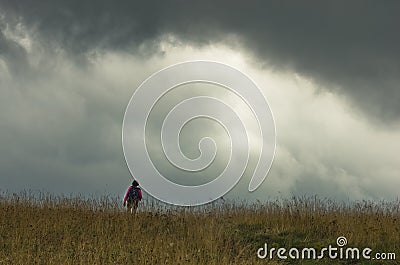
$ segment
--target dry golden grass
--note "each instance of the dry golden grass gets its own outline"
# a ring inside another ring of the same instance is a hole
[[[400,260],[400,202],[373,202],[341,203],[312,197],[281,199],[263,204],[259,203],[253,205],[215,204],[194,208],[168,208],[148,202],[142,203],[140,212],[135,216],[124,212],[118,200],[107,198],[100,199],[66,198],[40,194],[30,195],[25,193],[17,195],[3,194],[0,199],[0,264],[279,264],[280,260],[259,260],[255,252],[267,242],[274,247],[313,247],[317,249],[335,244],[338,236],[346,236],[351,247],[371,247],[374,251],[395,252]],[[349,263],[325,259],[318,261],[287,261],[287,263],[306,264],[347,264]],[[354,261],[350,264],[384,264],[362,261]]]

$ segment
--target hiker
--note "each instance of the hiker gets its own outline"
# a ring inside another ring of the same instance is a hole
[[[128,189],[124,198],[123,205],[126,206],[127,206],[127,212],[136,213],[139,201],[143,200],[142,199],[142,194],[141,189],[137,186],[139,186],[139,184],[135,179],[132,183],[132,184]]]

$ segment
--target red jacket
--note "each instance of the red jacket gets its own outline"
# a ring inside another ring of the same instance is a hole
[[[129,194],[131,190],[131,189],[135,188],[132,186],[130,186],[127,191],[124,198],[124,202],[125,204],[129,196]],[[140,188],[138,187],[136,187],[138,191],[139,200],[142,200],[142,193]]]

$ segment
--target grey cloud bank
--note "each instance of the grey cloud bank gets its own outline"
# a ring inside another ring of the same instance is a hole
[[[117,4],[106,1],[81,2],[77,1],[0,1],[0,181],[0,188],[15,190],[31,188],[60,192],[118,193],[123,191],[130,178],[122,155],[121,138],[121,126],[124,110],[133,90],[149,75],[163,67],[182,60],[203,59],[200,50],[217,49],[217,60],[230,59],[218,54],[218,45],[230,46],[232,56],[236,52],[246,57],[258,75],[295,73],[312,81],[314,90],[300,82],[299,91],[287,88],[285,82],[267,88],[282,91],[265,91],[268,97],[273,99],[272,105],[277,121],[278,142],[277,157],[262,191],[250,195],[255,198],[264,198],[278,191],[288,194],[316,193],[328,196],[362,198],[394,197],[399,194],[394,188],[399,182],[400,160],[395,156],[399,140],[400,89],[399,85],[400,57],[398,1],[388,1],[383,4],[372,1],[333,2],[328,4],[317,1],[285,2],[203,1],[121,2]],[[248,180],[244,179],[232,192],[232,196],[244,197]],[[320,100],[325,93],[331,93],[336,100]],[[349,107],[345,112],[337,99],[344,100]],[[209,53],[206,59],[215,59]],[[269,83],[261,78],[262,85]]]
[[[305,75],[321,83],[323,87],[337,90],[347,96],[363,110],[383,120],[398,120],[400,112],[399,104],[400,98],[399,79],[400,63],[400,38],[398,32],[400,4],[396,1],[387,1],[383,4],[375,1],[336,1],[328,4],[318,1],[300,1],[295,3],[288,1],[164,1],[148,1],[144,2],[126,1],[115,3],[107,1],[84,2],[78,1],[9,1],[1,0],[0,6],[10,23],[22,23],[42,37],[49,47],[60,46],[72,54],[79,57],[98,49],[129,50],[149,55],[160,49],[159,42],[165,35],[172,34],[177,37],[177,42],[189,43],[193,45],[203,45],[223,41],[232,36],[237,36],[239,43],[258,60],[260,64],[278,69],[289,69]],[[16,46],[0,37],[0,50],[21,54]]]

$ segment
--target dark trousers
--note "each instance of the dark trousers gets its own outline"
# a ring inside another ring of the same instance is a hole
[[[127,203],[127,212],[136,213],[137,207],[138,209],[138,204],[139,200],[137,199],[133,200],[128,200]]]

